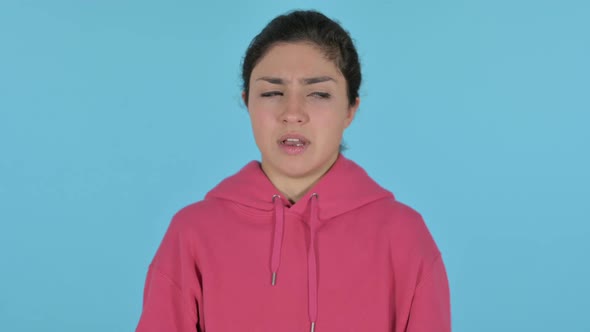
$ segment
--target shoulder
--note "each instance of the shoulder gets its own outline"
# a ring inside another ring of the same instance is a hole
[[[424,225],[423,217],[419,212],[410,206],[397,200],[394,196],[389,196],[378,200],[367,206],[371,213],[372,214],[380,216],[382,221],[387,223],[394,227],[410,228],[410,229],[418,227],[419,228]]]
[[[405,251],[409,254],[425,257],[435,257],[439,255],[439,250],[430,232],[424,219],[420,213],[410,206],[399,201],[394,198],[388,198],[376,203],[376,208],[380,210],[379,213],[383,216],[381,219],[389,237],[393,248]]]
[[[170,230],[176,231],[182,233],[188,233],[196,229],[202,229],[213,223],[211,222],[220,219],[220,213],[224,210],[220,205],[224,203],[217,199],[205,199],[190,204],[182,208],[175,213],[170,223]]]

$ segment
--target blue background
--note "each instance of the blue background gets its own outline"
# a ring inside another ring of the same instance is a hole
[[[590,307],[590,175],[590,2],[582,0],[406,1],[201,1],[0,1],[0,331],[132,331],[139,318],[145,272],[172,216],[179,208],[198,200],[219,181],[259,155],[251,134],[247,111],[240,101],[240,61],[250,40],[273,17],[292,8],[315,8],[340,21],[356,40],[364,69],[361,110],[344,139],[351,149],[346,153],[404,202],[421,211],[444,255],[451,283],[454,331],[590,331],[586,316]]]

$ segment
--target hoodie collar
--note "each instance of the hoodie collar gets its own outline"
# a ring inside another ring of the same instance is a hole
[[[394,196],[371,179],[361,167],[340,154],[336,161],[329,171],[294,205],[289,210],[302,216],[309,226],[308,263],[308,306],[311,332],[315,332],[315,328],[318,316],[318,263],[316,251],[316,234],[322,220],[326,220],[379,199]],[[280,267],[282,243],[285,221],[284,211],[287,202],[278,195],[279,192],[265,175],[258,162],[254,161],[249,163],[236,174],[226,179],[208,193],[206,199],[213,197],[232,201],[252,209],[267,211],[274,211],[274,227],[271,256],[271,286],[277,285],[277,277]],[[303,216],[309,204],[309,217]]]
[[[331,168],[298,202],[290,207],[289,211],[304,216],[312,195],[317,194],[321,199],[321,208],[318,214],[321,220],[329,219],[380,199],[389,197],[393,198],[393,194],[380,186],[356,163],[340,154]],[[271,212],[274,208],[273,196],[281,193],[272,183],[263,171],[259,161],[251,161],[237,173],[227,178],[220,183],[207,194],[206,198],[217,198],[232,201],[246,207],[258,210]]]

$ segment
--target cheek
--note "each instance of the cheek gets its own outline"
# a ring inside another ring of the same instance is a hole
[[[346,125],[346,121],[344,116],[337,113],[333,110],[324,112],[320,115],[316,116],[315,121],[317,129],[321,132],[326,139],[335,140],[341,137]]]
[[[250,118],[255,137],[256,136],[259,137],[267,136],[271,134],[273,126],[272,124],[274,121],[270,114],[266,112],[262,112],[259,110],[252,112],[250,112]]]

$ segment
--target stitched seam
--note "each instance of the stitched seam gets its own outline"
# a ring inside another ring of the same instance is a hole
[[[151,267],[154,272],[156,272],[162,277],[167,280],[170,284],[174,286],[178,292],[182,295],[182,287],[175,282],[172,278],[158,268],[157,266],[153,265]]]
[[[152,264],[152,270],[157,273],[172,285],[176,290],[181,300],[182,304],[182,306],[187,314],[188,312],[189,317],[193,317],[193,312],[188,308],[185,297],[182,291],[182,289],[171,277],[162,271],[156,266]],[[198,311],[197,314],[198,316]]]
[[[427,270],[423,277],[420,281],[416,287],[416,292],[421,287],[424,282],[430,278],[431,278],[434,268],[433,268],[436,263],[443,258],[440,252],[441,251],[439,251],[433,260],[429,265]]]

